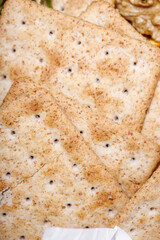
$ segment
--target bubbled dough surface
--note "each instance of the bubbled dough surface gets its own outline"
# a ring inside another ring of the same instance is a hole
[[[3,48],[4,54],[2,58],[3,72],[13,80],[28,75],[32,78],[42,83],[46,83],[59,104],[61,105],[75,125],[80,131],[84,131],[83,135],[86,141],[92,145],[98,155],[105,163],[125,187],[127,192],[132,195],[150,175],[158,162],[157,146],[152,143],[148,144],[152,147],[147,150],[145,140],[139,140],[143,146],[142,154],[137,146],[127,149],[125,153],[121,154],[121,143],[124,147],[125,143],[116,138],[117,148],[116,157],[113,153],[112,161],[118,158],[118,165],[109,163],[107,150],[102,148],[111,136],[111,132],[108,133],[108,126],[118,134],[122,131],[117,129],[121,123],[129,124],[133,122],[139,126],[139,118],[144,110],[144,99],[138,98],[146,92],[153,92],[146,85],[146,79],[142,79],[143,85],[148,89],[139,90],[142,86],[137,80],[141,70],[144,76],[145,65],[155,67],[155,70],[158,74],[157,64],[150,62],[143,62],[143,57],[134,47],[138,41],[124,38],[118,35],[122,42],[116,38],[112,45],[111,40],[118,34],[111,31],[104,33],[101,28],[96,27],[70,17],[65,16],[65,24],[63,24],[63,15],[54,11],[54,17],[48,8],[43,8],[39,5],[39,10],[35,12],[35,21],[29,23],[27,7],[28,9],[32,5],[31,12],[38,7],[32,3],[26,3],[24,9],[26,25],[22,26],[20,13],[14,20],[18,26],[15,30],[12,24],[7,25],[7,30],[9,37],[14,31],[14,37],[18,44],[14,46],[17,50],[13,53],[13,41],[6,39],[4,34],[2,44],[7,40],[7,47]],[[129,56],[133,58],[131,51],[132,47],[138,56],[142,58],[136,65],[132,65],[126,68],[118,70],[119,65],[130,64],[130,60]],[[130,159],[132,155],[137,154],[140,161],[130,167],[131,161],[128,161],[129,165],[124,165],[123,170],[123,181],[119,168],[123,161]],[[33,33],[34,23],[38,29],[36,37],[28,43],[27,40],[29,32]],[[155,48],[141,42],[138,43],[142,44],[141,49],[144,48],[144,52],[156,52]],[[20,65],[29,67],[30,71],[25,72],[26,68],[22,67],[21,70],[13,65],[17,60]],[[145,160],[145,170],[141,170],[142,159]],[[47,43],[42,39],[39,43],[40,35],[47,38]],[[104,45],[102,37],[109,43],[110,41],[110,46]],[[16,5],[17,12],[20,12],[22,1],[18,6]],[[2,27],[5,22],[5,17],[2,17]],[[104,54],[104,50],[108,50],[109,56]],[[151,60],[151,55],[143,54]],[[43,18],[39,18],[39,11],[43,16]],[[25,51],[25,60],[21,60]],[[133,73],[137,78],[132,80]],[[12,58],[8,61],[8,54]],[[122,72],[126,78],[121,77]],[[80,39],[82,44],[77,44]],[[119,117],[115,122],[115,116]],[[135,142],[134,136],[131,141]],[[154,81],[151,83],[153,89]],[[137,109],[140,103],[141,108]],[[123,91],[127,89],[127,94]],[[35,60],[30,63],[31,59]],[[133,166],[136,168],[132,171]],[[53,34],[49,34],[51,30]],[[43,59],[42,63],[39,59]],[[152,156],[149,152],[153,152]],[[156,78],[153,77],[156,83]],[[123,118],[125,114],[126,119]],[[135,173],[136,176],[132,177]],[[44,27],[46,34],[44,33]]]
[[[82,109],[77,106],[75,102],[74,103],[74,107],[72,110],[72,105],[68,103],[70,111],[67,116],[73,116],[76,105],[79,118],[75,119],[71,119],[73,124],[75,125],[83,137],[112,174],[121,183],[123,188],[127,193],[130,196],[136,192],[141,186],[149,177],[159,161],[159,147],[151,141],[144,138],[141,134],[123,129],[115,128],[117,127],[111,125],[108,130],[105,120],[100,118],[100,116],[94,115],[92,111],[87,107]],[[14,83],[2,106],[1,107],[2,119],[9,121],[10,113],[14,107],[9,103],[17,104],[17,99],[23,94],[27,92],[32,88],[29,84],[33,84],[31,80],[27,79],[25,81],[19,78],[19,81]],[[42,123],[39,119],[35,118],[36,114],[31,117],[36,123]],[[7,142],[3,151],[3,159],[5,159],[5,154],[8,147]],[[87,126],[86,118],[87,113],[90,117],[89,122],[91,123]],[[14,138],[9,130],[9,135],[13,141]],[[7,170],[3,170],[4,177],[5,177]],[[48,137],[43,145],[47,145]],[[2,134],[2,139],[5,138],[6,133],[4,133],[4,138]],[[53,137],[51,133],[46,135]],[[31,131],[35,132],[34,127]],[[56,142],[56,148],[59,146]],[[59,136],[55,135],[55,139]],[[30,137],[28,141],[32,141]],[[44,141],[45,137],[42,138]],[[62,102],[57,102],[60,104]]]
[[[14,4],[16,14],[8,12],[10,3],[8,2],[1,18],[1,46],[2,52],[1,59],[1,74],[6,74],[8,79],[12,78],[12,68],[18,65],[22,70],[38,81],[47,81],[51,89],[57,93],[62,93],[67,97],[77,100],[81,104],[90,105],[98,111],[107,115],[110,119],[114,119],[115,115],[119,115],[119,120],[117,122],[135,126],[136,129],[139,128],[144,118],[146,108],[147,108],[154,91],[159,73],[159,65],[158,58],[160,52],[149,44],[123,37],[114,32],[91,25],[41,6],[29,2],[18,4],[18,0]],[[124,94],[123,89],[128,89],[128,94]],[[26,25],[21,23],[26,20]],[[42,17],[38,17],[40,12]],[[10,24],[5,24],[7,20]],[[29,66],[30,71],[26,70]],[[11,18],[12,22],[7,19]],[[65,24],[63,19],[65,16]],[[29,37],[30,41],[26,41]]]
[[[106,2],[104,1],[96,1],[98,2],[93,2],[87,9],[85,12],[80,15],[81,19],[91,22],[104,27],[108,27],[116,31],[121,32],[128,35],[128,36],[139,39],[145,40],[142,36],[142,35],[137,32],[128,22],[124,20],[116,10]],[[146,135],[149,138],[153,138],[160,146],[160,83],[157,84],[156,90],[153,97],[151,105],[148,112],[143,126],[142,133]]]
[[[87,145],[80,134],[56,104],[50,92],[34,84],[20,81],[24,88],[25,83],[28,91],[16,100],[9,104],[1,113],[1,126],[2,136],[1,146],[3,161],[1,164],[1,174],[2,178],[1,185],[1,190],[10,186],[10,190],[3,193],[1,201],[1,217],[0,232],[4,239],[20,239],[20,236],[25,236],[25,239],[41,239],[42,233],[47,226],[80,227],[90,226],[93,227],[104,227],[124,205],[128,199],[122,189],[114,178],[110,174],[102,163]],[[30,159],[30,155],[35,157]],[[36,118],[37,113],[40,117]],[[10,133],[14,130],[15,134]],[[6,175],[6,171],[10,173]],[[55,138],[58,139],[55,143]],[[46,224],[45,220],[49,221]]]

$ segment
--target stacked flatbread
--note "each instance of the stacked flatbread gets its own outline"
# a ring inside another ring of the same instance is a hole
[[[1,180],[0,185],[2,193],[1,206],[2,222],[1,227],[2,239],[32,239],[41,239],[42,231],[48,226],[75,227],[102,227],[109,226],[116,213],[122,209],[130,197],[136,193],[152,174],[160,160],[159,153],[160,148],[157,143],[140,133],[148,109],[152,100],[160,73],[160,52],[157,47],[152,46],[140,35],[105,1],[94,2],[90,5],[84,1],[88,8],[83,14],[80,9],[76,14],[85,21],[68,16],[30,1],[8,0],[3,11],[0,21],[0,62],[2,98],[3,103],[0,110],[1,136],[0,162]],[[4,100],[3,99],[12,83],[12,87]],[[20,227],[15,232],[15,225]],[[72,13],[76,5],[73,4]]]
[[[118,183],[110,174],[102,163],[87,145],[80,134],[71,123],[62,110],[58,107],[49,91],[35,84],[31,81],[26,80],[26,82],[21,82],[17,85],[18,91],[22,93],[17,100],[11,102],[1,114],[1,122],[6,124],[1,127],[2,145],[6,146],[11,149],[5,152],[3,164],[5,169],[3,169],[4,181],[1,182],[1,189],[9,187],[11,190],[5,191],[2,196],[1,205],[1,229],[2,239],[21,239],[40,239],[46,226],[77,227],[104,227],[124,205],[127,201],[127,197]],[[22,90],[25,84],[26,90],[24,94]],[[15,229],[15,225],[20,227]]]

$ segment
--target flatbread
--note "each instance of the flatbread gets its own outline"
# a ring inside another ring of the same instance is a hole
[[[104,27],[108,27],[116,31],[126,34],[131,37],[139,39],[143,39],[145,40],[142,35],[137,32],[125,19],[121,17],[119,13],[111,6],[107,2],[103,1],[96,1],[91,4],[84,13],[81,14],[80,17],[82,19]],[[151,106],[148,112],[143,126],[142,133],[146,135],[147,137],[152,138],[160,145],[160,92],[160,83],[158,83]]]
[[[133,132],[129,130],[121,129],[111,126],[108,130],[104,121],[98,117],[93,114],[91,110],[87,113],[90,114],[90,128],[92,131],[90,133],[85,121],[85,117],[82,107],[79,111],[81,118],[79,118],[85,122],[76,121],[78,122],[71,121],[74,123],[79,123],[78,129],[81,134],[89,144],[90,146],[107,168],[118,181],[129,196],[133,195],[143,184],[150,176],[160,160],[159,151],[160,151],[160,147],[137,132]],[[31,88],[28,82],[31,82],[31,80],[26,78],[25,82],[21,79],[17,82],[15,82],[1,107],[1,112],[8,116],[10,116],[8,112],[13,106],[6,110],[11,103],[15,102],[16,105],[18,100],[21,96],[21,95],[29,91],[30,88],[32,89],[32,83]],[[6,152],[8,152],[8,145],[6,150],[6,148],[3,149],[3,153],[2,159],[5,159]],[[96,136],[95,134],[94,130],[97,130]],[[2,168],[2,172],[7,171]],[[100,121],[102,125],[99,124],[99,120]],[[70,104],[70,110],[72,107]],[[105,127],[107,129],[104,132]],[[94,135],[97,138],[93,138]],[[99,127],[98,129],[95,125]]]
[[[146,39],[134,29],[130,23],[125,20],[113,6],[109,3],[103,0],[99,0],[91,3],[88,7],[85,12],[82,13],[79,17],[84,20],[103,27],[111,29],[117,32],[128,36],[132,38],[135,38],[141,40],[146,41]]]
[[[15,82],[18,91],[22,93],[17,100],[12,102],[4,109],[0,111],[1,133],[1,180],[2,178],[0,191],[6,188],[14,187],[24,179],[31,176],[48,162],[52,162],[53,157],[57,158],[61,153],[66,152],[76,159],[77,162],[83,159],[86,159],[88,165],[92,163],[92,169],[90,165],[91,173],[94,168],[94,162],[97,168],[99,164],[99,167],[106,171],[105,167],[98,159],[96,155],[92,152],[84,141],[81,135],[71,123],[66,116],[58,106],[50,93],[45,88],[41,89],[39,85],[27,79],[19,82]],[[23,93],[23,89],[25,86],[25,93]],[[95,181],[96,179],[96,170],[95,172]]]
[[[110,174],[102,163],[87,145],[84,141],[82,136],[71,123],[63,112],[57,105],[54,99],[47,89],[41,87],[30,81],[24,82],[20,82],[29,87],[27,91],[16,100],[9,104],[6,109],[1,112],[1,150],[3,157],[1,164],[1,189],[7,187],[11,189],[5,191],[2,196],[0,212],[1,216],[0,230],[2,239],[24,239],[23,236],[27,239],[41,239],[43,230],[48,226],[79,227],[104,227],[124,205],[129,200],[116,180]]]
[[[123,210],[122,212],[117,215],[112,225],[112,227],[116,225],[117,225],[125,230],[131,236],[132,240],[143,240],[145,237],[145,240],[159,240],[160,238],[160,165],[156,171],[155,171],[153,175],[136,194],[130,201],[127,205]]]
[[[150,52],[150,49],[158,58],[158,53],[155,48],[136,40],[132,40],[126,37],[119,36],[119,41],[117,38],[117,33],[85,23],[77,19],[65,16],[65,24],[63,20],[64,15],[27,1],[26,3],[17,0],[12,7],[13,2],[8,1],[6,5],[1,19],[2,35],[2,43],[7,42],[2,48],[1,55],[2,63],[1,68],[12,81],[18,78],[23,79],[27,77],[42,84],[46,84],[60,106],[62,106],[68,116],[83,136],[85,140],[92,148],[122,185],[128,194],[132,195],[146,180],[151,175],[159,160],[158,147],[138,134],[123,130],[131,123],[134,123],[133,127],[140,126],[139,120],[142,116],[144,111],[146,99],[141,98],[152,92],[148,85],[153,87],[156,77],[152,76],[154,81],[152,83],[143,69],[142,82],[137,80],[134,76],[138,76],[141,71],[138,65],[144,64],[149,68],[153,67],[151,75],[154,71],[159,72],[159,63],[154,63],[152,54],[148,55],[145,52]],[[131,49],[135,46],[135,52],[143,63],[138,63],[134,67],[126,68],[123,63],[128,63],[128,56],[134,55]],[[16,39],[16,52],[11,53],[10,58],[8,58],[10,44],[13,45],[13,40],[6,40],[6,31],[7,31],[7,36],[15,32],[11,39]],[[111,45],[107,45],[115,59],[108,56],[109,60],[105,60],[106,56],[101,57],[101,55],[107,47],[102,38]],[[5,15],[9,22],[11,12],[10,7],[15,9],[16,16],[9,27],[5,22]],[[121,56],[123,60],[119,59],[120,64],[125,68],[121,72],[118,71],[119,64],[116,58],[116,54],[119,49],[122,51]],[[20,23],[21,15],[20,11],[24,11],[23,16],[26,22],[23,26],[15,28],[17,19]],[[52,29],[54,36],[47,35],[47,41],[43,41],[44,31],[43,27],[47,33]],[[117,110],[127,111],[123,122],[122,115],[117,115]],[[141,46],[142,52],[144,49],[144,56],[138,52],[137,41]],[[40,24],[41,28],[34,28],[35,24]],[[145,55],[150,61],[142,61]],[[132,158],[136,157],[139,161],[132,162]],[[59,30],[55,33],[52,25]],[[138,67],[139,73],[132,69]],[[105,147],[108,141],[111,147]],[[13,98],[7,100],[9,103],[13,101]],[[3,108],[8,104],[4,101]],[[125,42],[122,48],[122,43],[120,39]],[[79,38],[82,44],[77,43]],[[125,128],[118,127],[124,124]],[[131,68],[133,72],[130,77]],[[142,163],[145,167],[141,169]],[[39,18],[39,11],[42,18]],[[31,18],[26,17],[31,14]],[[6,26],[11,30],[6,30]],[[149,82],[146,86],[147,78]],[[17,97],[17,87],[15,95]],[[114,43],[111,41],[113,36]],[[36,19],[32,19],[34,15]],[[25,26],[26,30],[22,30]],[[111,60],[115,60],[112,64]],[[123,79],[121,75],[123,71]],[[122,151],[123,148],[127,150]],[[33,34],[37,31],[36,35]],[[14,55],[16,53],[16,59]]]
[[[61,0],[51,0],[53,9],[60,11],[71,16],[79,17],[81,13],[85,11],[89,5],[94,1],[92,0]],[[106,0],[106,2],[110,3],[113,7],[115,2],[114,0],[113,0]],[[39,2],[39,5],[41,1],[40,0],[36,0],[38,4]]]
[[[126,197],[121,193],[116,191],[119,186],[112,185],[109,179],[103,182],[100,179],[95,181],[92,176],[92,181],[88,179],[87,174],[91,173],[79,163],[78,167],[73,167],[75,160],[65,152],[57,158],[53,158],[53,162],[47,164],[32,177],[27,179],[15,188],[5,193],[1,203],[0,212],[1,216],[0,221],[0,226],[1,236],[3,240],[14,239],[24,239],[23,236],[27,239],[40,240],[43,232],[45,228],[53,226],[62,227],[82,228],[89,227],[105,227],[108,225],[108,221],[112,220],[118,209],[122,208],[126,202]]]
[[[160,146],[160,81],[159,81],[153,98],[152,101],[151,105],[147,114],[145,120],[142,131],[143,134],[150,138],[153,138]]]
[[[160,160],[159,151],[160,151],[160,147],[137,132],[133,132],[129,130],[121,129],[115,127],[111,125],[109,129],[107,129],[107,126],[104,120],[99,117],[95,116],[91,110],[87,108],[87,114],[90,115],[90,128],[92,131],[89,130],[85,121],[85,117],[84,113],[83,108],[79,108],[79,115],[81,116],[80,120],[75,122],[71,121],[75,124],[79,123],[78,129],[81,134],[89,144],[92,149],[106,166],[112,174],[118,181],[129,196],[132,196],[143,184],[150,176]],[[31,88],[28,82],[32,80],[26,78],[26,82],[20,78],[17,83],[15,82],[1,107],[2,114],[9,104],[15,101],[15,105],[21,95],[28,91]],[[4,149],[4,156],[8,149]],[[69,105],[71,110],[73,108]],[[8,117],[8,110],[6,114]],[[22,81],[22,83],[19,87],[19,85]],[[101,126],[99,123],[100,120]],[[96,126],[100,128],[94,127]]]
[[[71,17],[62,14],[53,10],[35,4],[34,2],[17,0],[13,2],[9,0],[5,5],[1,19],[1,70],[10,80],[10,76],[12,67],[18,66],[29,74],[34,79],[40,81],[45,77],[55,91],[63,93],[67,97],[77,100],[81,104],[90,105],[90,106],[116,122],[132,126],[139,129],[144,119],[146,109],[149,104],[155,88],[160,70],[159,65],[159,56],[160,52],[154,47],[149,44],[122,36],[110,30],[104,30],[104,29]],[[15,8],[14,12],[9,9]],[[24,19],[25,24],[21,23]],[[9,24],[5,23],[9,20]]]
[[[112,29],[113,30],[122,33],[131,37],[134,38],[140,39],[145,41],[146,39],[133,28],[131,24],[130,24],[114,9],[112,5],[111,5],[106,1],[100,0],[98,1],[92,2],[88,7],[79,17],[84,20],[103,27]],[[156,90],[154,99],[153,99],[151,107],[147,115],[144,126],[142,132],[147,136],[151,138],[155,137],[155,142],[156,140],[160,146],[160,121],[159,117],[160,115],[159,108],[160,110],[159,102],[160,104],[160,99],[158,99],[160,95],[160,87]]]
[[[111,5],[104,1],[98,1],[94,2],[89,6],[85,12],[80,15],[80,18],[86,21],[105,27],[105,28],[109,28],[118,32],[120,32],[129,36],[133,38],[141,39],[145,41],[145,38],[140,34],[122,17],[120,15]],[[160,145],[160,82],[159,82],[155,92],[153,100],[148,112],[143,126],[142,133],[147,136],[147,137],[152,138]]]

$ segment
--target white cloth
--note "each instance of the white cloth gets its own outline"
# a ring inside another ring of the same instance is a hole
[[[107,228],[98,228],[80,229],[66,228],[52,227],[46,229],[43,235],[42,240],[131,240],[131,239],[125,231],[118,227],[113,228],[115,229]]]

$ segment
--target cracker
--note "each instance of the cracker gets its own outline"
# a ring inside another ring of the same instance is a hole
[[[142,131],[143,134],[150,138],[153,138],[160,146],[160,82],[159,80],[157,87],[155,91],[154,97],[153,97],[151,105],[148,112],[147,113],[144,123]]]
[[[0,105],[1,105],[10,88],[12,84],[12,81],[4,79],[6,78],[6,76],[2,74],[0,77]]]
[[[54,99],[47,89],[43,88],[43,89],[37,84],[27,79],[19,82],[15,83],[17,90],[22,93],[17,100],[10,103],[5,109],[1,109],[0,115],[1,121],[1,173],[2,178],[1,185],[1,191],[7,187],[14,187],[24,179],[31,176],[48,162],[51,162],[53,157],[58,157],[61,153],[66,152],[72,156],[77,163],[83,159],[89,164],[92,164],[93,169],[92,170],[90,165],[91,175],[95,175],[95,182],[97,178],[95,173],[91,173],[94,169],[94,162],[97,168],[99,167],[106,171],[104,165],[98,159],[96,155],[92,152],[84,141],[83,138],[56,103]],[[25,93],[23,93],[23,89],[25,86]]]
[[[82,136],[71,123],[63,112],[57,105],[54,99],[47,89],[41,87],[32,82],[27,80],[27,82],[21,82],[21,84],[28,86],[28,90],[15,101],[9,104],[1,114],[1,150],[4,157],[1,163],[1,189],[8,186],[10,190],[3,192],[1,203],[1,219],[0,230],[2,239],[20,239],[24,239],[20,236],[25,236],[25,239],[41,239],[43,230],[48,226],[75,227],[104,227],[124,205],[127,202],[128,198],[118,183],[106,169],[104,165],[92,151],[84,141]]]
[[[52,7],[56,10],[58,10],[62,12],[71,16],[79,17],[82,12],[86,10],[89,5],[94,1],[92,0],[61,0],[52,0]],[[106,2],[109,2],[113,7],[115,2],[114,0],[113,0],[106,0]],[[36,0],[39,4],[40,4],[40,0]]]
[[[130,24],[122,17],[121,16],[117,10],[113,8],[113,6],[107,2],[103,0],[99,0],[91,3],[88,7],[85,12],[83,12],[80,16],[80,18],[84,20],[103,27],[112,29],[114,31],[118,32],[118,33],[126,35],[132,38],[134,38],[146,41],[146,39],[133,28],[131,24]]]
[[[88,143],[122,185],[128,194],[132,195],[144,182],[149,177],[159,161],[158,147],[138,134],[126,131],[118,126],[122,125],[127,126],[133,125],[136,129],[140,127],[140,118],[143,122],[144,109],[149,101],[148,95],[152,95],[153,90],[156,83],[157,77],[152,74],[154,72],[159,73],[159,64],[154,62],[152,54],[158,57],[158,53],[155,48],[139,41],[125,37],[125,38],[116,33],[70,17],[66,16],[63,22],[64,15],[53,10],[39,6],[27,1],[24,5],[20,0],[16,1],[8,1],[3,12],[1,21],[3,42],[7,36],[14,32],[14,39],[19,42],[15,45],[16,52],[12,53],[12,61],[7,60],[6,54],[10,51],[10,43],[13,47],[13,40],[4,45],[2,49],[2,61],[8,64],[3,64],[3,72],[13,81],[18,78],[31,78],[35,81],[46,84],[57,101],[63,108],[69,117]],[[127,68],[125,65],[132,60],[127,57],[134,55],[134,51],[139,59],[136,65],[131,66]],[[146,69],[142,67],[144,73],[140,76],[140,71],[140,64],[153,68],[150,74],[144,72]],[[16,21],[21,22],[21,12],[25,11],[22,15],[26,22],[25,26],[15,27]],[[5,24],[5,15],[8,21],[13,13],[16,13],[16,18],[12,17],[12,22],[9,26]],[[44,28],[46,34],[50,33],[51,28],[53,34],[47,36],[47,44],[44,39]],[[109,140],[114,147],[109,148],[105,146]],[[122,51],[121,58],[117,59],[116,53]],[[14,4],[15,11],[10,12],[10,7]],[[105,50],[110,49],[109,54],[104,56]],[[148,79],[148,75],[152,75],[153,80],[152,82]],[[132,162],[135,154],[137,161]],[[5,108],[6,103],[5,101],[1,109]],[[52,27],[58,28],[57,33]],[[141,54],[139,47],[137,43],[141,45]],[[12,98],[6,102],[13,102]],[[16,93],[10,95],[18,95],[16,88]],[[5,30],[6,26],[11,30]],[[132,68],[132,74],[128,77]],[[113,158],[110,162],[110,154]],[[142,78],[139,82],[138,76]],[[126,149],[122,153],[122,148]],[[121,68],[119,73],[118,66]],[[40,58],[44,60],[39,62]],[[139,142],[140,148],[136,142]],[[22,29],[26,27],[26,31]],[[146,61],[148,57],[150,61]],[[38,27],[40,23],[41,28]],[[142,165],[146,167],[141,168]],[[37,31],[36,35],[33,34]]]
[[[24,2],[17,0],[13,2],[9,0],[6,4],[1,19],[1,68],[9,79],[11,76],[11,71],[12,67],[18,66],[32,78],[39,81],[44,81],[44,77],[48,80],[48,84],[57,92],[61,92],[68,97],[78,100],[82,104],[90,105],[95,109],[116,122],[132,126],[139,129],[144,119],[146,109],[149,104],[155,88],[160,70],[159,65],[159,52],[156,47],[149,44],[122,36],[110,30],[105,30],[99,27],[65,15],[50,9],[37,5],[33,2],[28,1]],[[9,11],[14,7],[15,11]],[[25,24],[21,23],[24,19]],[[9,24],[5,23],[9,20]]]
[[[98,25],[101,26],[109,28],[127,35],[133,38],[141,39],[145,41],[145,38],[140,34],[122,17],[120,15],[111,5],[104,1],[96,1],[91,4],[84,13],[81,14],[80,17],[82,19]],[[152,138],[160,145],[160,117],[159,119],[160,113],[160,84],[159,82],[155,92],[153,100],[148,112],[143,126],[142,133],[147,136],[147,137]]]
[[[118,181],[129,196],[132,196],[143,184],[150,176],[157,165],[160,159],[159,153],[160,147],[137,132],[132,132],[132,131],[117,127],[111,124],[109,128],[108,128],[104,118],[103,120],[100,116],[95,115],[89,108],[80,107],[74,102],[66,102],[68,104],[70,112],[67,111],[69,117],[75,114],[74,110],[77,106],[78,119],[76,118],[72,119],[73,124],[77,126],[77,128],[86,141],[88,142],[90,146],[107,168]],[[29,91],[29,89],[32,89],[32,83],[30,87],[29,83],[27,83],[32,81],[26,77],[26,81],[19,79],[19,81],[14,83],[11,90],[5,99],[4,103],[1,107],[1,112],[6,111],[7,106],[14,102],[16,103],[19,98],[23,94]],[[4,154],[9,151],[6,149],[4,149]],[[90,119],[86,118],[86,116],[90,116]],[[58,102],[60,106],[62,102]],[[66,99],[60,98],[64,101]],[[8,117],[8,110],[6,114]],[[20,85],[21,81],[23,84]]]
[[[136,194],[130,201],[124,209],[124,210],[117,215],[112,225],[112,227],[116,225],[117,225],[125,230],[129,234],[132,239],[133,240],[141,240],[145,238],[147,240],[159,240],[160,238],[160,165],[157,170],[154,172],[152,176]]]

